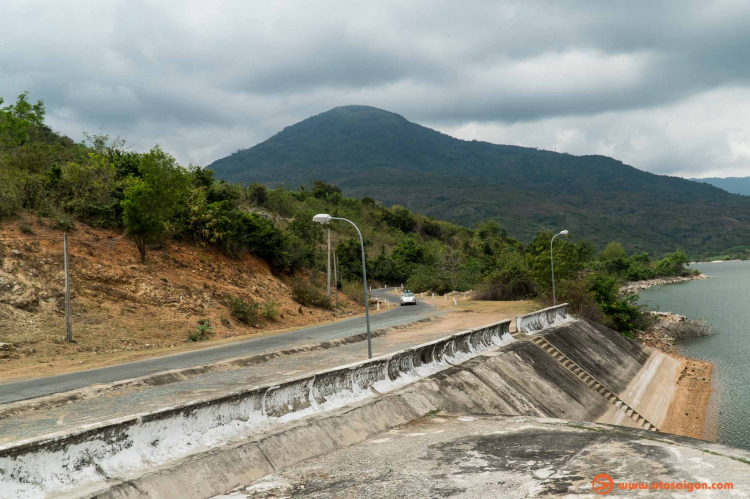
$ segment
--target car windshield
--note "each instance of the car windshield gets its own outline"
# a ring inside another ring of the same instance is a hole
[[[413,293],[409,292],[408,293],[404,293],[403,296],[406,297],[412,297],[414,296]]]

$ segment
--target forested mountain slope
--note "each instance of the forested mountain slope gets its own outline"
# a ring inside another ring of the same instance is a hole
[[[679,247],[695,255],[710,254],[750,242],[750,201],[712,186],[679,178],[649,174],[605,156],[577,156],[530,148],[459,140],[406,120],[400,115],[367,106],[341,106],[293,125],[260,144],[207,165],[223,180],[295,187],[318,179],[339,185],[347,195],[370,196],[388,205],[396,203],[429,215],[470,226],[493,217],[519,239],[529,241],[540,228],[569,229],[577,237],[586,237],[601,247],[611,240],[619,240],[630,250],[661,254]]]

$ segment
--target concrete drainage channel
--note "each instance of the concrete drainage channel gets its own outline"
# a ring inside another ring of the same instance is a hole
[[[509,332],[509,320],[464,332],[392,354],[275,385],[258,387],[184,405],[97,424],[73,433],[54,435],[0,446],[0,499],[59,496],[82,497],[141,497],[151,495],[141,492],[134,478],[157,468],[169,465],[264,432],[309,415],[324,413],[398,388],[467,360],[481,353],[514,341]],[[203,497],[218,492],[205,490],[189,497]],[[172,497],[168,494],[152,497]]]
[[[532,342],[569,370],[618,409],[624,413],[645,430],[658,431],[658,428],[581,367],[566,356],[538,334],[545,329],[569,319],[567,304],[545,309],[522,316],[516,318],[517,332],[534,336]]]

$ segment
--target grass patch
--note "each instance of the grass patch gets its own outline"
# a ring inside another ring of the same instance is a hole
[[[23,223],[19,225],[19,229],[21,233],[26,234],[32,235],[35,233],[34,232],[31,226],[25,223]]]
[[[365,306],[364,290],[362,281],[342,281],[342,287],[341,292],[349,298],[357,303],[362,306]]]
[[[205,341],[209,339],[213,334],[213,328],[210,323],[209,319],[204,319],[198,321],[195,331],[190,334],[188,338],[188,342],[194,342]]]
[[[660,439],[652,437],[639,437],[639,439],[648,440],[666,444],[673,445],[680,445],[674,442],[662,439]]]
[[[702,452],[712,455],[724,457],[727,457],[735,461],[737,461],[747,465],[750,465],[750,460],[743,458],[736,457],[732,456],[729,456],[716,452],[707,449],[703,449]]]

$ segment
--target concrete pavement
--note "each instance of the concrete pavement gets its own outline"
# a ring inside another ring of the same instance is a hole
[[[366,332],[365,316],[360,316],[329,324],[306,328],[260,338],[240,341],[220,346],[101,368],[36,379],[0,384],[0,404],[4,404],[86,387],[95,384],[112,382],[149,375],[159,372],[205,365],[236,357],[240,357],[360,334]],[[372,331],[383,329],[426,318],[436,313],[436,308],[425,300],[420,300],[416,306],[395,307],[370,317]],[[372,296],[389,299],[398,303],[398,296],[393,293],[393,288],[373,290]]]

